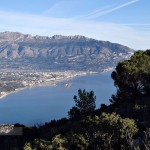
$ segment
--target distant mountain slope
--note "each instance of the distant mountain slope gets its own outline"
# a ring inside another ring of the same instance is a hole
[[[116,66],[118,62],[129,58],[134,52],[133,50],[125,46],[119,44],[113,43],[106,41],[100,41],[93,39],[87,38],[83,36],[67,36],[55,35],[51,37],[43,36],[36,36],[26,35],[16,32],[2,32],[0,35],[0,58],[1,60],[0,67],[5,68],[5,64],[7,63],[7,66],[12,67],[19,65],[18,68],[23,65],[26,66],[24,62],[27,62],[28,66],[33,67],[33,66],[38,68],[42,67],[49,69],[60,69],[83,70],[102,71],[105,69]]]

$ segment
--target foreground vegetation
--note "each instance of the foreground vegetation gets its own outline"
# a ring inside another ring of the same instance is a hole
[[[40,150],[131,150],[129,149],[138,150],[150,150],[150,118],[149,120],[150,112],[150,50],[144,51],[146,52],[140,51],[136,52],[130,59],[122,62],[117,65],[116,70],[112,74],[112,78],[117,89],[117,93],[111,96],[109,107],[102,103],[100,108],[96,110],[95,102],[96,98],[93,91],[88,92],[84,90],[79,89],[77,95],[73,98],[75,102],[75,106],[70,109],[68,113],[68,118],[63,118],[57,121],[53,120],[50,122],[43,125],[32,127],[26,127],[22,125],[16,124],[15,126],[23,127],[23,136],[0,136],[0,145],[2,150],[9,149]]]

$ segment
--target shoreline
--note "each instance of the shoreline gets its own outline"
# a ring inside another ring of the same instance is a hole
[[[26,87],[24,88],[17,89],[14,91],[12,91],[8,93],[4,93],[6,94],[0,96],[0,100],[1,100],[7,96],[11,94],[12,94],[16,93],[25,89],[29,88],[31,87]]]
[[[99,73],[99,74],[104,73],[102,72],[100,73],[100,72],[96,72],[88,71],[90,72],[85,72],[82,74],[77,74],[73,76],[68,77],[61,79],[59,79],[50,83],[47,82],[47,83],[36,85],[31,86],[27,86],[22,88],[15,89],[15,91],[7,92],[6,93],[1,95],[0,97],[0,101],[1,100],[7,96],[11,94],[17,93],[23,90],[32,88],[37,87],[52,86],[56,86],[60,83],[63,83],[64,81],[68,81],[77,77],[85,76]]]

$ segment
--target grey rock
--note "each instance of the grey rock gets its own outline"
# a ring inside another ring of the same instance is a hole
[[[40,35],[33,36],[28,34],[26,35],[16,32],[2,32],[0,35],[0,57],[1,61],[0,66],[3,66],[4,62],[8,62],[12,65],[7,66],[12,67],[17,66],[18,61],[18,69],[20,65],[27,66],[24,62],[28,62],[28,66],[42,68],[53,69],[81,70],[102,71],[105,69],[112,67],[115,67],[117,63],[123,60],[128,59],[134,52],[134,50],[125,46],[119,44],[113,43],[106,41],[100,41],[82,36],[78,35],[74,36],[69,36],[55,35],[51,37],[45,36],[38,36]]]

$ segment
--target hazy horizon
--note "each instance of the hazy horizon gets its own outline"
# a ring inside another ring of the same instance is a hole
[[[48,0],[30,1],[28,0],[23,2],[18,0],[11,1],[3,0],[0,6],[0,17],[1,23],[0,28],[0,32],[9,31],[16,32],[20,32],[24,34],[38,35],[45,36],[62,35],[66,36],[71,35],[81,35],[99,40],[108,41],[121,44],[129,47],[136,50],[141,49],[150,49],[150,44],[149,40],[150,38],[150,25],[148,17],[149,7],[150,1],[146,0],[116,0],[112,1],[106,0],[107,1],[98,0],[92,1],[84,0],[80,1],[58,0]]]

